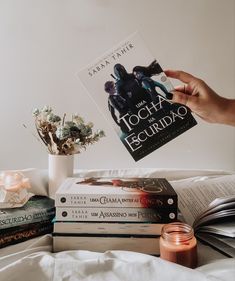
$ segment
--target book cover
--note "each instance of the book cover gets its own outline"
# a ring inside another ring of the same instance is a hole
[[[34,195],[36,196],[31,197],[27,203],[23,206],[18,208],[10,209],[1,209],[0,212],[0,230],[16,226],[18,226],[30,223],[39,222],[41,221],[53,219],[55,215],[55,213],[54,200],[49,198],[49,197],[44,196],[40,196]]]
[[[149,237],[141,236],[143,237],[128,236],[125,237],[111,236],[67,236],[53,236],[53,251],[56,252],[70,250],[86,250],[90,251],[103,252],[111,250],[120,250],[131,251],[148,254],[155,255],[160,255],[159,242],[159,236]]]
[[[80,207],[128,207],[151,208],[158,208],[156,209],[169,208],[175,210],[177,209],[177,195],[170,183],[164,178],[67,178],[58,189],[55,195],[55,206]]]
[[[54,233],[62,233],[67,234],[65,233],[76,234],[106,234],[115,235],[119,234],[140,235],[161,235],[161,231],[164,224],[158,223],[130,223],[124,222],[120,223],[116,222],[106,222],[108,223],[100,222],[60,222],[58,221],[54,223]]]
[[[173,86],[163,71],[160,65],[153,56],[138,33],[135,33],[121,43],[114,47],[78,73],[79,78],[93,99],[104,116],[114,128],[120,139],[136,162],[139,160],[194,126],[196,122],[189,109],[185,106],[171,102]]]
[[[56,207],[56,220],[61,221],[81,221],[112,222],[148,222],[167,223],[175,221],[177,218],[177,209],[162,209],[140,208],[117,208],[113,207],[109,208],[94,208],[82,207],[84,208],[78,207]]]

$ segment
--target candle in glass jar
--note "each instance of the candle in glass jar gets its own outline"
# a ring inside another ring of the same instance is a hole
[[[184,223],[176,222],[174,223],[170,223],[165,225],[162,230],[160,241],[160,256],[161,258],[187,267],[194,268],[197,266],[197,242],[192,227]]]

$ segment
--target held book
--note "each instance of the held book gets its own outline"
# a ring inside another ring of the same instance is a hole
[[[172,210],[177,213],[177,195],[170,183],[165,178],[67,178],[58,189],[55,195],[55,203],[56,207],[102,207],[109,208],[107,207],[124,208],[151,208]]]
[[[49,198],[50,197],[34,195],[36,196],[31,197],[24,206],[18,208],[10,209],[0,209],[0,230],[1,230],[18,226],[21,226],[26,224],[39,222],[47,220],[51,220],[54,218],[55,214],[54,200]]]
[[[128,38],[121,42],[78,73],[79,78],[97,105],[100,111],[109,122],[116,132],[120,139],[136,162],[197,124],[188,107],[178,104],[174,104],[171,102],[173,86],[163,71],[159,63],[151,53],[138,33],[135,33]]]
[[[179,204],[179,208],[186,222],[193,227],[196,235],[202,240],[208,243],[229,256],[233,253],[233,257],[235,257],[235,179],[235,175],[228,175],[224,176],[221,176],[203,179],[195,179],[194,181],[190,182],[186,180],[171,182],[178,195]],[[222,240],[227,245],[223,247]],[[230,251],[227,250],[230,246]]]

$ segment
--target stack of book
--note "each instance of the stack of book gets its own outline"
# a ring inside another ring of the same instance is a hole
[[[60,187],[56,193],[55,197],[56,215],[56,220],[54,224],[53,243],[54,252],[66,250],[87,250],[101,252],[109,250],[126,250],[155,255],[159,255],[159,239],[163,225],[177,219],[177,196],[174,190],[167,180],[162,178],[127,178],[123,179],[113,178],[67,178]]]
[[[52,219],[54,218],[55,214],[54,200],[44,196],[38,196],[34,195],[36,196],[31,197],[27,203],[23,207],[7,209],[0,209],[0,248],[15,244],[44,234],[51,233],[53,229]]]

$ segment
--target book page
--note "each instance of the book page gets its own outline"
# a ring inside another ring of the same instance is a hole
[[[214,248],[225,254],[225,255],[230,257],[235,258],[235,241],[233,238],[216,235],[212,235],[207,233],[198,233],[197,236],[199,239],[207,243],[213,247]]]
[[[233,222],[227,222],[219,223],[207,226],[204,226],[200,228],[201,233],[202,232],[205,232],[222,235],[225,236],[233,238],[235,238],[235,221],[231,221]]]
[[[233,212],[235,215],[235,196],[230,196],[232,197],[219,198],[215,199],[209,206],[207,209],[207,211],[201,213],[195,220],[193,226],[195,227],[199,225],[204,221],[205,223],[209,221],[214,220],[217,218],[218,218],[218,214],[223,214],[223,217],[221,216],[223,219],[232,215]],[[224,199],[228,199],[227,198],[234,200],[233,201],[225,203],[223,203]],[[213,208],[210,207],[213,206]]]
[[[192,181],[188,180],[178,181],[172,181],[171,183],[173,187],[178,195],[178,206],[185,220],[188,224],[193,225],[195,219],[208,209],[210,203],[212,203],[215,199],[235,195],[235,175],[230,175],[209,179],[211,178],[202,178],[202,180]]]

